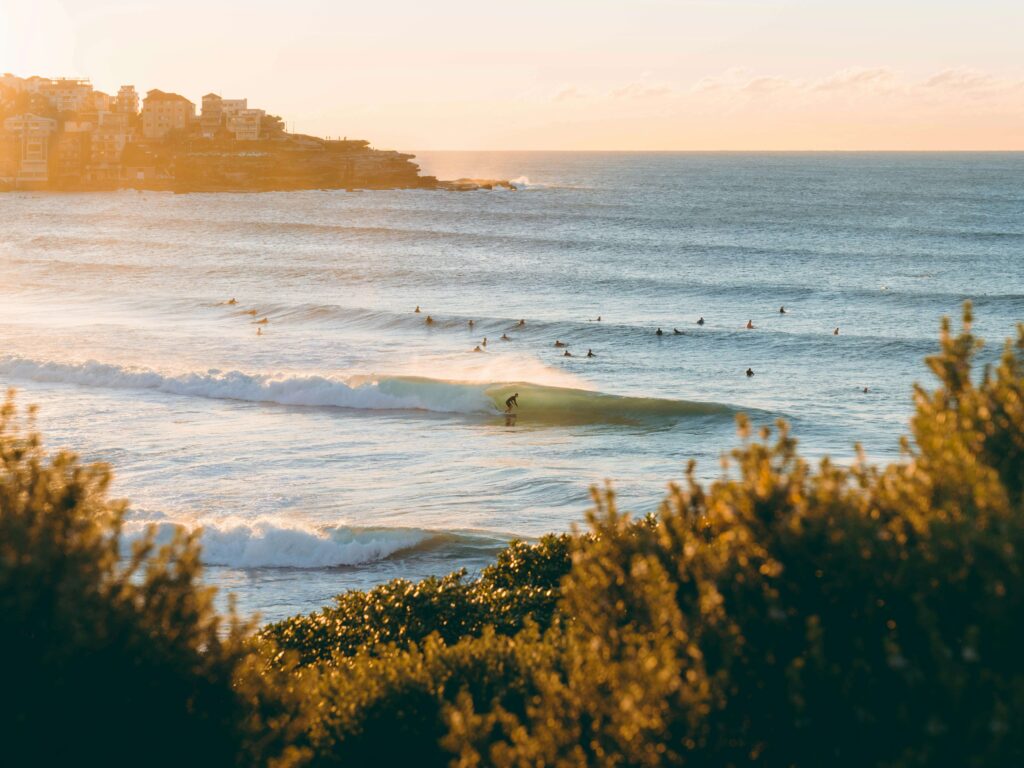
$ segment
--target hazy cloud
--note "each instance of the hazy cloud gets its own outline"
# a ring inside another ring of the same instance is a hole
[[[797,85],[799,81],[792,81],[785,78],[773,76],[763,76],[754,78],[745,83],[740,89],[742,92],[753,94],[762,94],[769,93],[793,87]]]
[[[814,90],[824,91],[883,86],[891,84],[896,77],[893,71],[884,67],[869,68],[859,67],[853,67],[841,70],[828,77],[818,81],[813,86]]]
[[[968,91],[997,88],[1004,86],[1012,86],[1013,83],[996,78],[980,71],[968,69],[946,69],[928,78],[924,83],[925,88],[941,88],[953,90]]]
[[[643,81],[636,81],[611,90],[610,95],[614,98],[646,99],[667,96],[673,92],[673,88],[667,84],[657,83],[651,83]]]
[[[891,95],[896,92],[911,96],[915,93],[922,95],[942,91],[984,96],[1024,88],[1024,82],[999,78],[981,71],[969,69],[947,69],[916,82],[887,67],[850,67],[813,81],[752,73],[747,69],[733,68],[715,76],[703,78],[691,87],[693,92],[717,92],[727,94],[764,95],[788,90],[810,96],[816,93],[871,93]]]
[[[557,92],[553,98],[553,101],[558,102],[564,102],[579,99],[584,97],[585,93],[575,86],[571,85],[566,85]]]

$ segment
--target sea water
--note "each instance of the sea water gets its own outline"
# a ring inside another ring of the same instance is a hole
[[[509,539],[567,530],[583,521],[592,485],[612,480],[622,506],[638,514],[652,511],[692,457],[705,480],[721,474],[721,457],[737,444],[735,415],[748,412],[757,425],[787,419],[806,457],[851,462],[857,441],[873,461],[893,460],[912,408],[912,384],[932,382],[922,359],[936,350],[939,322],[971,298],[990,360],[1024,315],[1024,154],[755,154],[423,153],[419,161],[433,175],[517,179],[518,192],[341,191],[181,195],[147,192],[0,195],[0,385],[16,387],[21,404],[37,403],[47,443],[114,466],[116,495],[130,499],[129,540],[153,524],[164,539],[175,525],[201,527],[208,581],[237,596],[242,611],[273,619],[326,605],[334,594],[392,578],[481,569]],[[506,417],[503,400],[519,392],[518,416]]]

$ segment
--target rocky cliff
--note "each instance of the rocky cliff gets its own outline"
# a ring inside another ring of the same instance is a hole
[[[299,134],[286,134],[275,139],[242,142],[231,140],[203,139],[192,138],[176,142],[137,142],[126,147],[123,163],[126,170],[124,185],[142,189],[162,189],[180,192],[261,191],[313,189],[434,189],[439,187],[436,177],[421,175],[413,155],[374,149],[365,141],[332,141]]]

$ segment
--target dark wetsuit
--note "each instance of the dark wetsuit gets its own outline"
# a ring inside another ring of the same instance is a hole
[[[513,406],[518,407],[518,403],[517,399],[519,394],[517,393],[507,398],[505,402],[507,411],[511,412]]]

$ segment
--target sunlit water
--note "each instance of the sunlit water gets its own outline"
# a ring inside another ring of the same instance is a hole
[[[767,155],[498,153],[424,155],[424,170],[438,175],[522,178],[523,190],[459,193],[415,191],[189,195],[132,192],[72,195],[0,194],[0,384],[18,387],[23,402],[39,403],[47,441],[114,464],[117,494],[131,499],[131,535],[149,522],[203,525],[208,580],[237,594],[242,610],[274,618],[317,607],[345,588],[487,564],[503,541],[566,529],[583,519],[590,485],[613,478],[624,507],[650,512],[691,457],[705,479],[720,473],[720,455],[736,445],[735,414],[746,410],[761,424],[786,417],[808,456],[850,461],[857,440],[874,459],[893,458],[910,412],[912,382],[930,380],[921,359],[935,349],[939,319],[973,298],[979,332],[997,345],[1024,315],[1024,155]],[[520,415],[510,422],[500,412],[505,396],[520,391]]]

